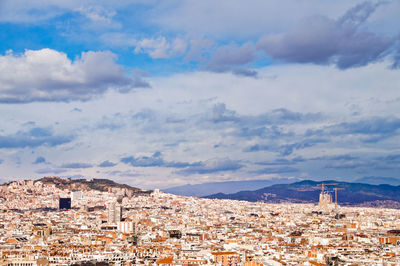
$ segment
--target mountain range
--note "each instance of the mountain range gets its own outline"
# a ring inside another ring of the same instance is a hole
[[[202,197],[212,194],[221,193],[235,193],[244,190],[253,190],[260,189],[264,187],[276,184],[285,184],[292,183],[300,179],[276,178],[275,179],[261,180],[251,180],[237,181],[215,182],[210,182],[199,184],[190,185],[190,184],[162,189],[163,192],[169,193],[177,195]]]
[[[369,177],[364,177],[354,180],[353,182],[359,183],[363,183],[375,185],[386,184],[394,186],[399,186],[400,184],[400,179],[398,178],[389,177],[385,177],[367,176]]]
[[[316,203],[318,202],[322,184],[333,184],[324,186],[333,193],[333,187],[341,188],[338,191],[338,203],[341,205],[360,205],[369,206],[376,205],[388,207],[396,207],[400,206],[400,186],[393,186],[385,184],[375,185],[359,183],[339,182],[334,180],[324,181],[318,181],[305,180],[289,184],[279,184],[273,185],[252,191],[242,191],[231,194],[219,193],[207,196],[205,198],[227,199],[251,201],[262,201],[272,203],[290,202],[297,203]],[[335,200],[333,195],[333,200]]]
[[[242,191],[248,191],[257,190],[269,186],[277,184],[287,184],[292,183],[297,181],[301,181],[301,179],[295,178],[273,178],[275,179],[257,180],[229,181],[221,182],[210,182],[198,184],[191,185],[189,184],[162,189],[163,192],[169,193],[177,195],[202,197],[205,196],[219,193],[230,194]],[[400,179],[392,177],[383,177],[369,176],[353,180],[350,182],[357,183],[361,183],[375,185],[386,184],[394,186],[400,186]]]

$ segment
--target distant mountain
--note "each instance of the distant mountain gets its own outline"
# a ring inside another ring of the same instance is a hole
[[[135,193],[144,193],[146,192],[138,188],[132,187],[126,184],[120,184],[108,179],[76,179],[59,177],[55,176],[45,177],[34,181],[36,182],[40,181],[40,182],[48,184],[53,184],[57,187],[63,189],[68,188],[66,189],[79,190],[87,190],[89,189],[103,191],[108,191],[109,188],[118,188],[130,190]]]
[[[373,185],[386,184],[394,186],[399,186],[400,184],[400,180],[399,178],[387,177],[382,177],[368,176],[370,177],[365,177],[354,180],[354,182],[361,183],[371,184]]]
[[[374,185],[359,183],[353,183],[333,181],[327,181],[319,182],[308,180],[301,181],[289,184],[279,184],[270,186],[254,191],[242,191],[232,194],[226,194],[220,193],[207,196],[206,198],[228,199],[252,201],[261,201],[273,203],[285,202],[306,203],[317,203],[319,199],[319,195],[321,190],[321,184],[338,183],[333,186],[328,186],[329,191],[333,189],[333,187],[344,188],[338,191],[338,203],[341,205],[358,205],[362,204],[367,207],[370,202],[373,205],[382,205],[374,203],[378,202],[390,204],[394,202],[396,203],[400,202],[400,186],[382,185]],[[389,208],[394,206],[385,206]]]
[[[178,195],[189,196],[193,196],[200,197],[218,193],[233,193],[238,192],[244,190],[254,190],[262,188],[268,186],[276,184],[286,184],[291,183],[299,179],[275,178],[277,179],[261,180],[251,180],[237,181],[215,182],[211,182],[199,184],[191,185],[190,184],[163,189],[161,190],[164,192],[173,194]]]

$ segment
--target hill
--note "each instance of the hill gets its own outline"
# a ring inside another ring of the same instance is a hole
[[[133,187],[126,184],[120,184],[108,179],[75,179],[52,176],[50,177],[44,177],[34,181],[36,182],[40,181],[40,182],[48,184],[53,184],[57,187],[61,189],[82,190],[90,190],[107,191],[111,188],[116,188],[125,189],[133,192],[134,193],[144,193],[146,192],[138,188]]]
[[[363,177],[356,180],[354,180],[354,182],[359,183],[363,183],[375,185],[384,184],[386,184],[394,186],[399,186],[400,184],[400,180],[399,178],[387,177],[382,177],[370,176],[368,177]]]
[[[238,192],[244,190],[253,190],[260,189],[264,187],[276,184],[284,184],[291,183],[298,180],[295,179],[277,178],[276,179],[260,180],[249,180],[237,181],[215,182],[209,182],[200,184],[190,185],[190,184],[163,189],[161,190],[164,192],[173,194],[177,195],[201,197],[206,196],[211,194],[222,193],[226,193],[228,194]]]
[[[334,187],[343,188],[338,193],[338,203],[341,205],[359,205],[363,204],[364,206],[373,205],[381,205],[385,202],[386,207],[390,207],[397,206],[400,201],[400,186],[382,185],[374,185],[359,183],[355,183],[331,181],[326,181],[320,182],[308,180],[288,184],[279,184],[270,186],[254,191],[242,191],[232,194],[228,194],[220,193],[207,196],[205,198],[229,199],[251,201],[261,201],[273,203],[287,202],[300,203],[318,203],[322,183],[338,183]],[[332,191],[333,186],[329,186],[331,189]]]

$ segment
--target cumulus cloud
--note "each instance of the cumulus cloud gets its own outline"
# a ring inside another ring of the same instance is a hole
[[[320,143],[326,143],[329,141],[325,139],[306,139],[297,143],[281,145],[283,146],[279,147],[279,151],[282,156],[286,156],[290,155],[296,150],[304,149],[307,148],[312,147]]]
[[[332,163],[327,164],[324,168],[337,169],[344,169],[351,170],[356,169],[361,172],[364,171],[368,171],[372,169],[375,170],[383,171],[392,170],[398,171],[400,169],[400,165],[398,163],[394,163],[390,160],[387,160],[383,157],[379,158],[369,159],[363,159],[344,161],[340,161]]]
[[[74,0],[43,0],[39,1],[19,0],[1,0],[0,21],[13,22],[32,22],[36,23],[57,17],[68,13],[72,11],[77,11],[86,17],[94,21],[101,22],[107,21],[113,17],[116,9],[138,2],[138,0],[117,1],[113,1],[112,4],[108,1],[104,0],[88,0],[84,1]]]
[[[161,152],[155,152],[153,155],[149,156],[140,156],[136,157],[132,156],[126,157],[121,159],[121,162],[128,164],[135,167],[166,167],[179,168],[183,168],[193,165],[190,163],[185,162],[165,161],[163,158]]]
[[[123,128],[125,125],[124,117],[119,113],[116,113],[116,114],[104,116],[102,117],[101,121],[100,121],[95,125],[95,129],[102,129],[115,130]]]
[[[296,157],[292,159],[282,159],[282,158],[271,161],[256,162],[255,164],[259,165],[272,166],[287,165],[291,165],[306,161],[305,160],[305,159],[301,157]]]
[[[37,157],[35,161],[34,160],[33,164],[41,164],[46,162],[46,159],[44,157],[40,156],[38,157]]]
[[[72,162],[74,163],[66,163],[61,165],[60,168],[75,169],[89,168],[93,167],[93,165],[88,163],[76,162]]]
[[[240,47],[236,45],[231,45],[223,46],[217,49],[210,59],[206,65],[206,69],[210,71],[217,72],[231,72],[238,75],[255,77],[257,74],[257,72],[249,69],[245,66],[257,59],[256,50],[252,44],[248,43]]]
[[[265,145],[261,144],[257,144],[247,147],[242,151],[247,152],[272,151],[278,153],[282,156],[288,156],[290,155],[297,150],[300,150],[312,147],[320,143],[327,143],[328,141],[324,139],[305,139],[298,142],[294,143],[279,145],[275,144],[269,144]]]
[[[376,159],[381,160],[382,160],[388,163],[393,164],[399,164],[400,166],[400,154],[390,154],[392,155],[382,156],[384,157],[379,157]]]
[[[367,137],[362,140],[365,142],[377,142],[384,139],[395,136],[400,128],[400,119],[396,117],[371,117],[360,120],[349,122],[344,122],[332,125],[327,126],[321,129],[315,130],[308,130],[306,134],[307,136],[314,135],[336,136],[341,135],[359,135]]]
[[[265,168],[254,171],[254,173],[259,174],[278,174],[291,173],[298,172],[299,170],[299,169],[292,167],[285,166],[283,167],[273,167]]]
[[[79,108],[76,107],[72,109],[71,112],[75,112],[80,113],[83,111],[81,110],[83,109]]]
[[[82,6],[76,9],[80,13],[85,16],[92,21],[98,23],[107,23],[107,24],[111,23],[112,19],[116,14],[117,13],[113,10],[109,10],[101,6],[96,5],[98,6]]]
[[[111,171],[107,172],[108,174],[112,176],[129,177],[136,177],[140,176],[140,174],[133,172],[129,170],[123,171],[117,170],[113,170],[115,171]]]
[[[210,48],[213,47],[214,42],[210,39],[202,38],[196,38],[189,41],[189,47],[184,59],[186,61],[195,61],[199,62],[205,61],[205,57],[209,52]]]
[[[244,125],[244,126],[240,128],[235,131],[235,135],[244,138],[250,139],[254,137],[258,137],[266,139],[275,139],[288,137],[292,137],[294,136],[294,132],[293,132],[281,127],[273,125],[271,126],[258,126],[260,127],[254,126],[248,126]]]
[[[32,148],[42,146],[48,146],[52,147],[60,145],[71,142],[74,138],[73,136],[61,135],[54,135],[51,129],[45,128],[41,128],[37,127],[31,129],[27,131],[19,131],[12,135],[6,135],[0,136],[0,149],[23,148]]]
[[[50,168],[42,168],[44,169],[40,169],[34,172],[38,173],[36,174],[58,174],[67,172],[68,171],[64,169]]]
[[[241,0],[234,0],[226,2],[218,2],[218,8],[215,8],[215,1],[211,0],[203,0],[201,1],[191,0],[185,1],[165,1],[156,7],[152,14],[152,22],[164,28],[199,36],[210,36],[217,39],[232,38],[250,38],[258,36],[262,33],[285,29],[296,22],[301,17],[319,12],[324,12],[324,15],[330,15],[334,16],[350,5],[349,1],[338,0],[334,2],[313,0],[305,1],[287,0],[275,1],[265,0],[267,1],[249,0],[244,2]]]
[[[377,8],[381,4],[374,4],[370,2],[364,2],[347,11],[340,19],[333,20],[323,16],[316,16],[305,19],[287,33],[278,35],[267,35],[261,38],[258,43],[258,48],[262,49],[266,55],[271,57],[279,61],[301,63],[330,64],[334,64],[341,69],[363,66],[381,59],[388,53],[395,41],[393,38],[388,38],[359,28]]]
[[[343,161],[341,162],[337,162],[330,164],[328,164],[324,167],[328,168],[337,169],[353,169],[362,167],[371,166],[369,163],[370,162],[362,161]]]
[[[137,69],[133,72],[132,83],[131,82],[132,87],[137,88],[149,88],[151,87],[149,83],[143,78],[148,77],[151,75],[147,72],[143,71]],[[125,92],[128,92],[130,89],[128,86],[125,90]],[[119,91],[124,92],[123,88]]]
[[[228,158],[217,158],[213,159],[210,159],[200,163],[189,166],[186,168],[177,172],[177,173],[182,175],[201,174],[208,174],[221,172],[228,171],[234,171],[239,169],[243,167],[243,166],[244,165],[237,161],[232,160]]]
[[[215,123],[228,122],[234,122],[243,125],[251,125],[255,126],[266,125],[276,125],[292,123],[307,123],[311,122],[320,121],[324,118],[324,115],[320,113],[304,113],[296,112],[289,110],[285,108],[274,109],[268,112],[265,112],[258,115],[245,115],[237,114],[236,111],[228,109],[224,103],[215,103],[211,110],[211,115],[210,120]]]
[[[229,121],[231,122],[235,122],[239,121],[240,118],[239,117],[236,113],[235,111],[227,109],[226,105],[223,103],[216,103],[212,108],[212,110],[211,121],[215,123],[225,122]]]
[[[150,156],[140,156],[136,157],[132,156],[126,157],[121,159],[121,162],[128,164],[135,167],[162,167],[182,169],[175,173],[182,175],[203,174],[214,173],[226,171],[232,171],[237,170],[243,167],[243,165],[237,161],[234,161],[228,158],[217,158],[204,161],[199,161],[191,163],[187,162],[167,161],[163,159],[161,152],[156,152]]]
[[[267,145],[258,144],[254,144],[254,145],[249,146],[243,149],[244,152],[252,152],[265,151],[272,150],[273,148],[273,146]]]
[[[395,117],[372,117],[374,118],[365,119],[353,122],[344,122],[333,126],[329,128],[329,132],[333,134],[391,134],[397,131],[400,127],[400,119]]]
[[[166,58],[170,58],[170,57],[183,55],[187,49],[187,45],[186,41],[180,38],[176,38],[169,42],[164,36],[156,38],[145,38],[141,40],[135,42],[135,46],[134,53],[147,53],[151,57],[155,59]]]
[[[107,160],[105,161],[104,161],[97,166],[102,167],[112,167],[118,165],[115,163],[111,162]]]
[[[397,44],[397,49],[396,49],[394,54],[393,57],[393,63],[391,67],[393,68],[391,69],[400,69],[400,43]]]
[[[348,161],[355,160],[359,159],[359,158],[350,154],[344,154],[340,155],[336,155],[322,156],[311,158],[308,159],[313,160],[337,160],[341,161],[344,160]]]
[[[61,101],[88,100],[94,96],[99,95],[112,88],[122,91],[126,91],[131,89],[136,86],[142,86],[147,85],[131,79],[124,74],[123,68],[115,63],[116,56],[110,52],[86,52],[72,62],[66,54],[50,49],[43,49],[41,50],[27,50],[22,54],[16,55],[9,51],[5,56],[0,56],[0,103],[24,103],[36,101]]]
[[[371,14],[375,12],[376,8],[383,4],[385,4],[386,3],[382,1],[374,3],[370,1],[365,1],[349,9],[338,21],[339,25],[346,25],[352,27],[357,27],[360,25],[369,18]]]

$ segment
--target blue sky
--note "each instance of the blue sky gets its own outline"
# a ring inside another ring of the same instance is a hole
[[[2,0],[0,4],[0,167],[2,181],[57,175],[61,176],[107,178],[144,188],[159,188],[190,183],[287,177],[311,179],[336,179],[352,181],[365,176],[400,177],[400,90],[400,25],[398,17],[400,6],[399,1],[326,1],[316,0],[244,1],[140,0],[124,1]]]

